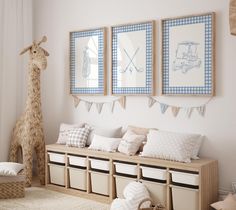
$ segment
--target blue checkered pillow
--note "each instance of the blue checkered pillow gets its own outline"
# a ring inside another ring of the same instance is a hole
[[[69,146],[82,148],[85,147],[88,137],[88,136],[90,132],[90,127],[86,125],[84,128],[75,128],[71,130],[70,130],[68,135],[69,137],[67,142],[66,145]]]

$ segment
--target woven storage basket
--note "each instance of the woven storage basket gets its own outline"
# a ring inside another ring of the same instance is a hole
[[[16,198],[20,198],[25,196],[25,176],[20,174],[21,175],[13,176],[0,176],[0,199]]]
[[[140,203],[138,207],[138,210],[165,210],[165,208],[160,204],[158,204],[154,206],[152,204],[152,200],[148,198],[144,199],[140,202]],[[146,208],[141,208],[142,204],[148,201],[149,201],[150,201],[150,207]]]

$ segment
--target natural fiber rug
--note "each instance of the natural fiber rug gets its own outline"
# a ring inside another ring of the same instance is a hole
[[[45,189],[45,188],[32,187],[26,189],[26,193],[24,198],[12,199],[1,199],[0,202],[0,210],[109,210],[109,205],[104,204],[89,200],[57,192]]]

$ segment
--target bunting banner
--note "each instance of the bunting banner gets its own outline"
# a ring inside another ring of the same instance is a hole
[[[168,104],[161,102],[157,99],[154,98],[150,96],[148,98],[148,105],[150,109],[155,103],[159,104],[160,108],[162,114],[165,114],[168,108],[170,108],[173,116],[176,117],[177,117],[181,109],[182,110],[183,110],[186,116],[186,117],[190,118],[194,110],[196,110],[200,116],[204,117],[206,110],[206,106],[212,99],[212,97],[208,99],[205,103],[200,105],[200,106],[187,107],[181,106],[177,106]]]
[[[93,106],[93,103],[96,107],[97,111],[99,114],[101,113],[104,106],[104,104],[109,104],[111,109],[111,113],[113,113],[116,101],[117,103],[118,101],[120,105],[124,110],[126,107],[126,97],[124,96],[122,96],[118,98],[112,100],[108,102],[97,102],[85,100],[76,95],[72,95],[74,100],[74,105],[76,109],[79,105],[82,100],[85,104],[86,109],[88,112],[90,111],[92,106]]]
[[[180,108],[181,107],[176,107],[172,106],[171,108],[173,116],[176,117],[178,115]]]
[[[155,100],[151,97],[149,97],[149,100],[148,105],[150,109],[156,102],[156,100]]]
[[[77,109],[77,105],[78,106],[80,102],[80,98],[76,97],[78,96],[72,95],[74,99],[74,105]]]
[[[164,114],[168,108],[169,106],[169,105],[161,103],[160,102],[161,113]]]

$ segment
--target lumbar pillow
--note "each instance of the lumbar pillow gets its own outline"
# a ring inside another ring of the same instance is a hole
[[[74,129],[76,128],[80,128],[84,127],[84,124],[69,124],[61,123],[60,126],[59,134],[58,139],[56,143],[59,144],[66,144],[66,143],[68,140],[69,136],[69,132]]]
[[[236,195],[232,195],[231,192],[225,199],[224,201],[221,201],[211,204],[211,207],[215,208],[217,210],[235,210],[236,208],[236,197],[235,197]]]
[[[177,161],[182,162],[191,162],[191,158],[195,147],[200,136],[201,135],[193,134],[188,134],[171,132],[163,131],[150,130],[148,135],[147,138],[147,142],[145,145],[142,153],[141,156],[152,157]]]
[[[119,145],[121,140],[123,139],[119,138],[114,138],[106,137],[94,134],[94,136],[91,144],[88,149],[99,150],[101,151],[114,152],[116,151]]]
[[[24,165],[19,163],[11,162],[0,162],[0,176],[16,176],[23,168],[24,170]]]
[[[90,127],[87,125],[86,124],[84,128],[75,128],[69,131],[68,137],[68,141],[66,143],[67,146],[72,146],[82,148],[86,146],[86,144],[90,130]]]
[[[132,130],[127,130],[127,131],[124,136],[123,136],[118,148],[118,151],[125,154],[130,155],[135,155],[139,149],[143,141],[145,141],[146,137],[145,135],[138,135],[131,131]]]
[[[94,135],[95,134],[106,137],[117,138],[121,138],[122,136],[122,127],[116,128],[111,128],[113,129],[107,128],[102,128],[94,126],[91,126],[91,131],[88,138],[87,145],[89,146],[91,143],[93,139]]]

